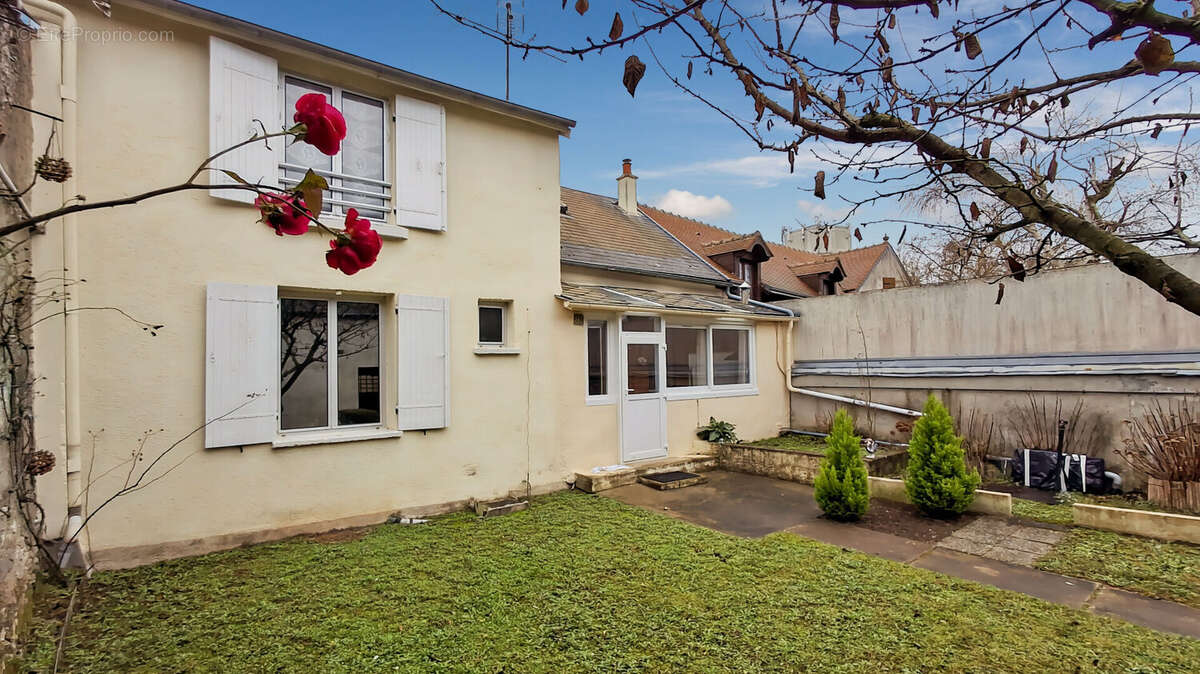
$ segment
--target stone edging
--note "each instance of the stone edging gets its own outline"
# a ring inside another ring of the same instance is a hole
[[[1006,493],[983,490],[975,490],[975,500],[967,507],[968,512],[1008,517],[1012,515],[1012,496]],[[903,480],[869,476],[868,481],[871,496],[906,503],[910,502],[905,487]]]
[[[1147,511],[1077,503],[1071,507],[1074,525],[1171,541],[1182,541],[1200,545],[1200,517],[1152,511]]]

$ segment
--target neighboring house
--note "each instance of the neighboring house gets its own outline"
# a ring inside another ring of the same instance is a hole
[[[33,108],[62,120],[34,116],[34,146],[40,153],[50,138],[76,170],[65,184],[39,182],[29,194],[34,211],[49,211],[81,194],[93,200],[130,195],[185,179],[203,158],[266,127],[289,125],[292,102],[304,92],[322,92],[344,111],[352,130],[337,158],[316,155],[304,144],[244,147],[221,164],[250,179],[288,186],[309,167],[329,177],[330,226],[340,229],[343,209],[356,205],[385,239],[377,264],[351,277],[326,267],[327,234],[277,237],[239,191],[183,193],[54,220],[32,238],[35,270],[47,294],[67,288],[67,297],[35,325],[37,444],[57,455],[56,467],[37,484],[50,536],[68,534],[103,501],[130,484],[167,448],[149,483],[115,500],[91,520],[82,541],[99,567],[123,566],[294,534],[379,522],[395,511],[416,515],[461,507],[470,500],[562,489],[579,470],[693,450],[696,428],[713,416],[734,422],[744,437],[772,435],[787,423],[783,339],[790,312],[753,303],[724,275],[637,211],[634,177],[621,179],[621,200],[559,189],[559,145],[573,121],[465,90],[192,6],[167,0],[114,1],[111,19],[81,0],[62,11],[41,1],[30,9],[50,32],[33,42]],[[74,39],[88,34],[135,36],[127,40]]]
[[[753,301],[734,281],[638,210],[635,177],[627,159],[618,178],[617,198],[561,188],[562,288],[560,299],[575,315],[575,324],[586,326],[587,376],[587,407],[561,419],[576,429],[590,429],[596,443],[610,446],[618,438],[619,452],[613,452],[610,463],[687,453],[695,442],[695,430],[713,417],[735,423],[741,438],[772,436],[787,424],[787,398],[781,352],[791,317],[788,311]]]
[[[827,254],[823,254],[765,241],[760,233],[741,235],[705,223],[648,206],[642,205],[641,210],[696,253],[703,257],[729,279],[749,283],[754,299],[772,301],[891,288],[911,285],[908,275],[895,251],[885,237],[881,244]]]

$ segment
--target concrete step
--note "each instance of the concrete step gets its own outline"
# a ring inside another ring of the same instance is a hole
[[[585,492],[596,493],[623,486],[636,483],[638,477],[645,474],[671,471],[696,472],[715,470],[717,466],[717,457],[707,454],[691,454],[636,462],[632,462],[625,468],[611,471],[575,472],[575,487]]]

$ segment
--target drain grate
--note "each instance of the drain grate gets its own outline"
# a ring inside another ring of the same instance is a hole
[[[698,477],[699,475],[692,473],[680,471],[669,471],[660,473],[648,474],[644,476],[647,480],[663,483],[673,482]]]
[[[669,471],[643,475],[638,477],[638,482],[660,490],[686,487],[707,482],[707,478],[702,475],[681,471]]]

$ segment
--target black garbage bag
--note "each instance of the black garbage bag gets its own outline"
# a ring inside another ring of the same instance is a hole
[[[1030,449],[1019,449],[1014,451],[1012,462],[1012,478],[1016,483],[1035,488],[1052,491],[1066,490],[1101,494],[1108,492],[1111,487],[1104,460],[1080,454],[1062,454],[1062,462],[1066,464],[1064,474],[1060,473],[1060,459],[1057,451]]]

